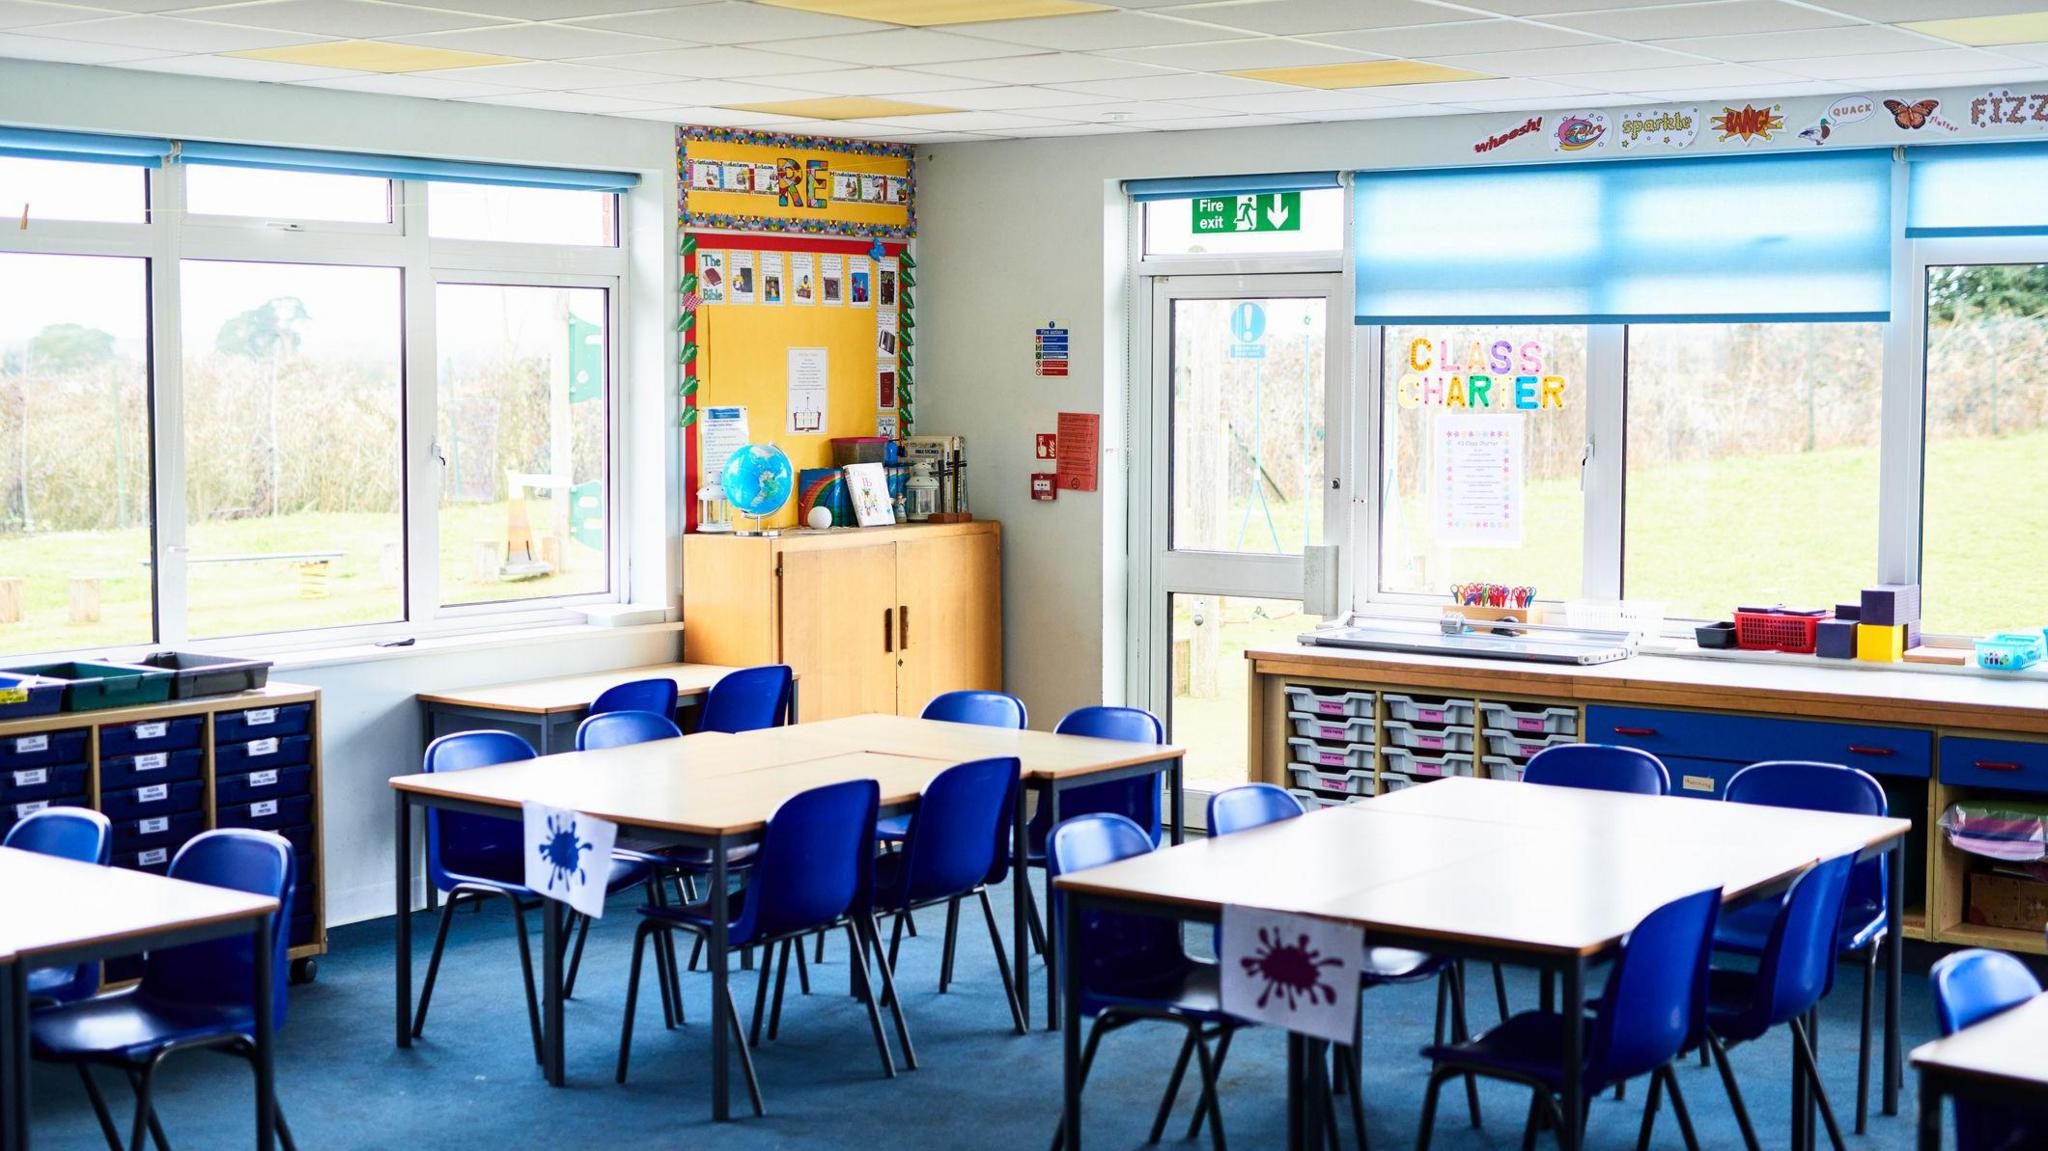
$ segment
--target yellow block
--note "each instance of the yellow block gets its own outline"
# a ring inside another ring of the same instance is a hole
[[[1902,660],[1905,650],[1905,635],[1906,629],[1904,625],[1881,625],[1858,623],[1857,628],[1857,659],[1878,662],[1895,662]]]

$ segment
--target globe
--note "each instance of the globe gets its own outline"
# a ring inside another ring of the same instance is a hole
[[[733,453],[724,467],[721,480],[727,500],[734,509],[758,519],[772,514],[787,503],[794,491],[794,471],[790,460],[780,448],[767,444],[749,444]]]

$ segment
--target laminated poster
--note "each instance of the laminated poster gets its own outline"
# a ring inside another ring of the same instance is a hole
[[[877,298],[880,307],[892,309],[897,306],[897,277],[898,263],[895,257],[886,257],[880,260],[878,277]]]
[[[798,252],[790,255],[790,290],[794,304],[802,306],[815,305],[818,301],[819,288],[815,254]]]
[[[707,477],[721,477],[726,464],[734,452],[746,446],[749,441],[748,409],[744,406],[710,406],[701,410],[702,462],[701,473]]]
[[[787,432],[794,434],[821,434],[826,430],[829,374],[829,350],[821,347],[792,347],[787,350]]]
[[[700,254],[698,262],[700,297],[704,305],[722,304],[726,302],[728,277],[727,272],[726,254],[722,252],[705,252]]]
[[[1523,542],[1524,464],[1523,427],[1520,416],[1440,414],[1436,417],[1431,481],[1434,542],[1441,546],[1478,547],[1517,547]]]
[[[775,252],[759,253],[760,273],[760,300],[762,304],[779,306],[784,303],[785,289],[785,280],[782,254]]]
[[[756,269],[756,253],[737,250],[729,254],[728,267],[729,294],[730,302],[735,305],[752,305],[755,301],[757,288]]]
[[[847,290],[848,302],[854,307],[863,308],[872,306],[873,273],[868,258],[864,256],[850,257],[847,266]]]
[[[844,304],[844,271],[845,257],[827,254],[819,258],[820,299],[823,304],[829,306],[840,306]]]

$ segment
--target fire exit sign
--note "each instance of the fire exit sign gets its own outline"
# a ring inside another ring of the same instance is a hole
[[[1197,234],[1300,231],[1300,192],[1283,192],[1253,195],[1197,197],[1192,200],[1192,231]]]

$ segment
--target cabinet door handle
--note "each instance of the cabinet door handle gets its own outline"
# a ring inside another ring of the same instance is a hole
[[[897,609],[898,617],[898,637],[897,641],[898,649],[907,651],[909,646],[908,629],[908,610],[907,605],[899,605]]]
[[[1656,729],[1639,727],[1615,726],[1613,730],[1614,734],[1623,736],[1650,737],[1657,735]]]
[[[1894,749],[1887,747],[1877,747],[1858,745],[1849,745],[1847,750],[1854,754],[1876,756],[1891,756],[1895,754]]]
[[[891,610],[885,607],[883,615],[883,625],[882,632],[884,641],[885,653],[891,653],[895,652],[892,614]]]
[[[2017,771],[2021,766],[2015,762],[1976,760],[1973,765],[1978,769],[1996,771]]]

